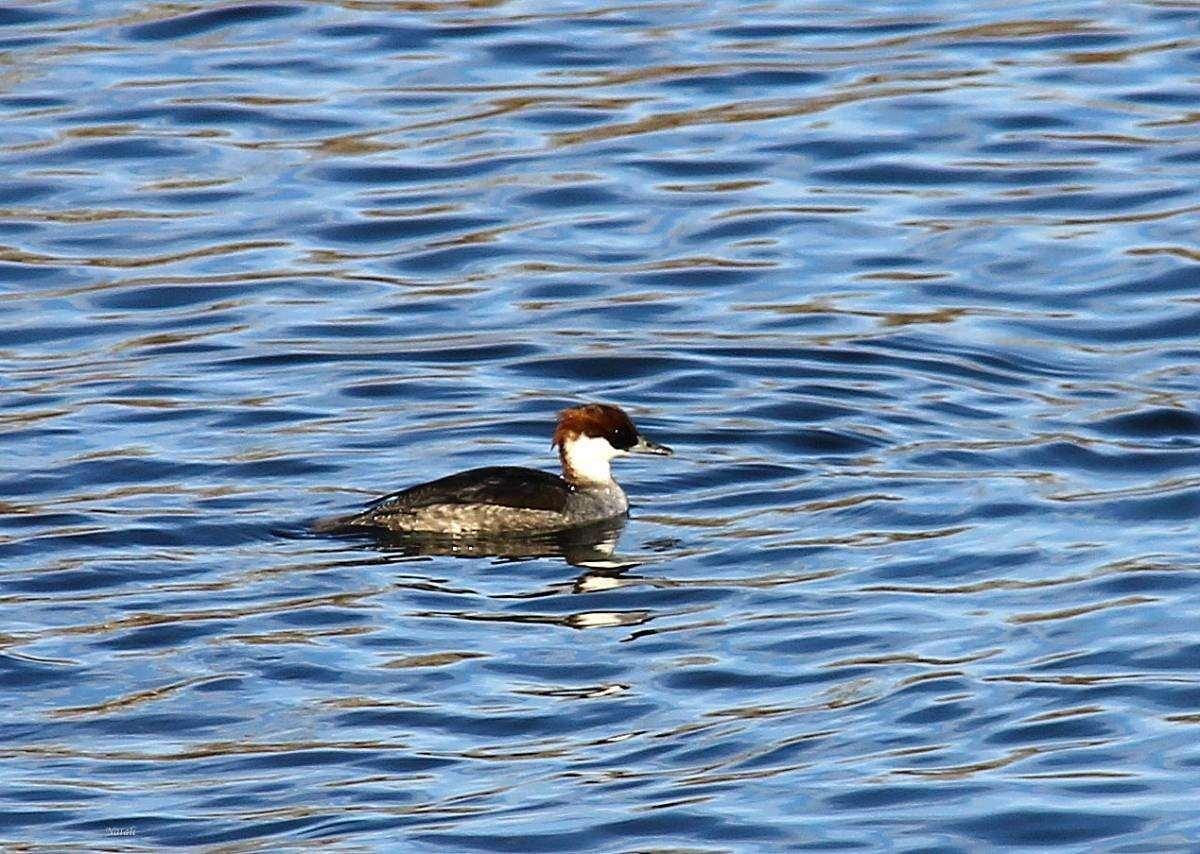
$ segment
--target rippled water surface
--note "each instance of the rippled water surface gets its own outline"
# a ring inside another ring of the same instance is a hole
[[[1200,243],[1200,7],[1188,2],[790,4],[296,1],[273,3],[34,2],[0,7],[0,596],[0,842],[136,850],[195,844],[269,852],[310,847],[545,851],[980,850],[1005,845],[1130,852],[1197,850],[1200,759]],[[498,557],[314,535],[309,524],[390,489],[478,464],[555,465],[547,447],[554,413],[575,400],[618,402],[677,456],[617,464],[635,507],[605,542]]]

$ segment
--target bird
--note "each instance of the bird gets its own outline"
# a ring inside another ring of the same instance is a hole
[[[589,403],[565,408],[558,415],[550,447],[558,449],[562,474],[515,466],[493,466],[468,470],[383,495],[359,513],[318,522],[318,529],[327,532],[402,532],[459,535],[516,535],[567,530],[627,514],[629,503],[624,491],[611,475],[610,460],[632,454],[671,456],[673,451],[644,437],[621,407],[604,403]]]

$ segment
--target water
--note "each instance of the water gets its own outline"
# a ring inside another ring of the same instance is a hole
[[[1196,850],[1199,696],[1200,278],[1196,7],[1182,2],[826,5],[314,2],[258,4],[31,3],[0,8],[0,375],[3,381],[0,841],[141,851],[194,844],[274,852],[330,843],[342,850],[977,850],[1010,845],[1089,851]],[[403,485],[479,464],[554,465],[547,446],[554,412],[573,401],[618,402],[677,456],[617,464],[635,506],[604,560],[551,550],[522,558],[430,553],[307,534],[309,522]]]

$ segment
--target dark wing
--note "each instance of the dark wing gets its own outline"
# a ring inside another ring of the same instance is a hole
[[[442,504],[486,504],[560,512],[564,511],[571,488],[561,476],[534,469],[508,466],[498,466],[474,469],[438,479],[383,496],[370,505],[370,512],[404,511]]]

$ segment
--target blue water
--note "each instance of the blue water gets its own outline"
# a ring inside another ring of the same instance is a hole
[[[1200,401],[1200,145],[1196,122],[1200,53],[1196,6],[1182,2],[789,4],[292,2],[254,4],[10,3],[0,9],[0,597],[0,844],[137,851],[196,845],[235,850],[575,851],[982,850],[1007,846],[1123,852],[1200,850]],[[479,464],[554,466],[548,443],[555,411],[580,399],[616,402],[677,456],[617,463],[635,507],[601,562],[571,555],[432,554],[310,533],[310,521],[408,484]]]

